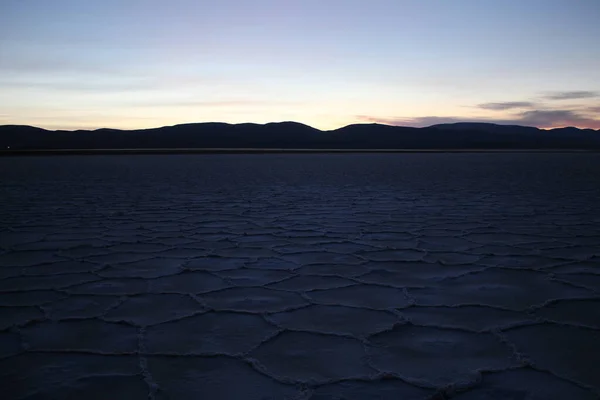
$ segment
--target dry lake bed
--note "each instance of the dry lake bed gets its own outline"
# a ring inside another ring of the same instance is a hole
[[[600,395],[600,154],[506,153],[431,154],[296,154],[53,156],[0,158],[0,398],[5,399],[303,399],[307,400],[508,399],[513,400],[598,399]]]

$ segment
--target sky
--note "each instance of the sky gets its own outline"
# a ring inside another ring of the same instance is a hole
[[[144,128],[195,122],[262,123],[294,120],[322,129],[334,129],[353,123],[380,123],[410,126],[426,126],[443,122],[482,121],[548,128],[566,126],[600,129],[600,0],[92,0],[0,0],[0,124],[27,124],[49,129]]]

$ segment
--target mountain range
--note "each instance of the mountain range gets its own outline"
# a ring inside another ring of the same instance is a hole
[[[600,130],[582,129],[571,127],[544,130],[533,127],[484,123],[464,123],[442,124],[419,128],[374,124],[353,124],[335,130],[323,131],[297,122],[279,122],[281,123],[253,124],[201,123],[185,124],[148,129],[128,130],[107,129],[67,131],[63,130],[52,131],[25,125],[0,125],[0,150],[4,153],[39,150],[68,150],[179,149],[281,149],[285,150],[302,149],[380,150],[487,149],[563,149],[600,150]]]

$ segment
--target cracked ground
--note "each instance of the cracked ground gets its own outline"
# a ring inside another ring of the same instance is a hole
[[[501,154],[389,154],[84,156],[1,158],[0,165],[0,385],[3,399],[302,399],[306,400],[489,399],[600,399],[600,154]]]

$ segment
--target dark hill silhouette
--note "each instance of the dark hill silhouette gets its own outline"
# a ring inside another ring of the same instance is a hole
[[[440,124],[424,128],[418,128],[373,124],[356,124],[329,131],[323,131],[295,122],[259,124],[195,123],[136,130],[105,129],[68,131],[62,130],[51,131],[29,126],[10,125],[0,126],[0,148],[3,152],[21,150],[49,150],[146,149],[246,149],[251,148],[282,149],[423,149],[600,149],[600,131],[570,127],[547,130],[543,130],[533,127],[479,123]]]

